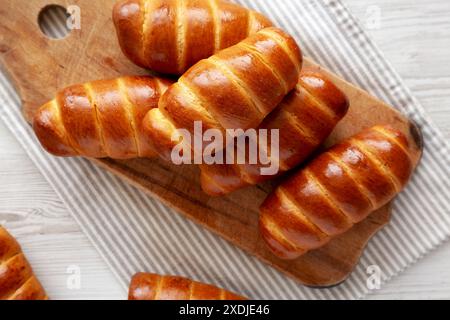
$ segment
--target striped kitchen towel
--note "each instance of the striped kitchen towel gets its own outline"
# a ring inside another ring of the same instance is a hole
[[[241,4],[265,13],[278,25],[296,37],[306,55],[397,108],[415,121],[422,129],[425,140],[425,150],[422,162],[407,189],[395,202],[392,222],[374,237],[365,251],[360,262],[348,280],[339,286],[327,289],[313,289],[302,286],[186,219],[117,178],[82,159],[60,159],[52,157],[43,152],[29,127],[21,117],[19,99],[4,75],[0,74],[1,117],[23,146],[37,166],[65,203],[72,214],[125,287],[135,271],[149,271],[166,274],[177,274],[214,284],[256,299],[359,299],[369,292],[367,284],[369,266],[376,265],[381,269],[383,283],[396,275],[447,239],[450,234],[450,151],[447,143],[398,76],[344,5],[338,0],[285,0],[281,1],[263,0],[237,0]],[[46,26],[55,34],[61,33],[63,26],[56,23]]]

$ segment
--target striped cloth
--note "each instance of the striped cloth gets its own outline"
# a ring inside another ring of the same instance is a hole
[[[133,272],[148,271],[165,274],[177,274],[214,284],[256,299],[359,299],[369,292],[367,284],[369,266],[376,265],[382,270],[382,283],[398,274],[443,242],[450,234],[450,155],[449,146],[398,76],[344,5],[339,0],[307,1],[237,0],[241,4],[265,13],[277,24],[295,36],[308,56],[390,104],[416,121],[423,131],[425,139],[425,150],[422,162],[407,189],[395,202],[392,222],[374,237],[368,246],[355,270],[346,282],[337,287],[326,289],[312,289],[298,284],[218,237],[203,229],[113,176],[82,159],[58,159],[43,152],[28,126],[21,117],[19,99],[4,75],[0,76],[1,117],[26,150],[30,157],[65,203],[74,217],[121,282],[126,288]],[[55,23],[48,26],[53,33],[60,33],[62,26]]]

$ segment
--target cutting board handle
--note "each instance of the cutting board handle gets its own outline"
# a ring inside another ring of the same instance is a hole
[[[11,77],[22,100],[25,119],[30,122],[34,113],[39,106],[51,99],[57,90],[72,84],[90,80],[115,77],[121,74],[142,74],[146,72],[130,63],[120,52],[119,46],[115,42],[115,31],[112,23],[111,14],[114,1],[102,1],[80,0],[70,3],[66,0],[1,0],[0,5],[0,59]],[[59,5],[65,8],[73,4],[79,6],[81,21],[80,29],[72,29],[67,36],[62,39],[52,39],[46,36],[41,30],[38,21],[41,10],[50,5]],[[103,19],[98,19],[100,15],[105,15]],[[110,57],[120,57],[120,59],[114,59]]]

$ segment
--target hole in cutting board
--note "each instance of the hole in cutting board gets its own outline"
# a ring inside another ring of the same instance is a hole
[[[41,32],[48,37],[52,39],[62,39],[67,36],[71,32],[67,24],[68,19],[70,16],[67,12],[66,8],[62,6],[58,5],[46,5],[40,12],[38,18],[38,22]]]

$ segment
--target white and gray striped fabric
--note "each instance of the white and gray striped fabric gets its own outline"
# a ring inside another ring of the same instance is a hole
[[[82,159],[60,159],[49,156],[41,150],[29,127],[21,117],[19,99],[2,73],[0,79],[1,117],[23,146],[42,173],[54,188],[125,288],[133,272],[148,271],[166,274],[178,274],[217,285],[256,299],[359,299],[369,292],[367,285],[367,268],[372,265],[380,266],[383,283],[401,272],[447,239],[450,234],[450,149],[447,143],[395,72],[343,4],[338,0],[309,1],[291,0],[237,0],[242,4],[265,13],[275,22],[296,37],[305,54],[402,111],[417,122],[422,129],[425,139],[425,151],[422,162],[408,188],[395,202],[392,222],[374,237],[366,249],[359,264],[348,280],[339,286],[327,289],[312,289],[300,285],[174,212],[115,177]],[[62,33],[57,23],[47,26],[53,33]]]

